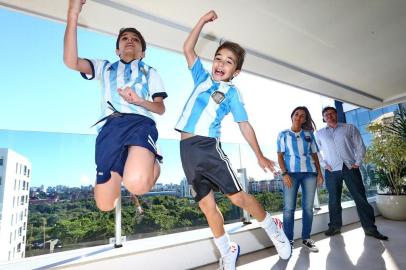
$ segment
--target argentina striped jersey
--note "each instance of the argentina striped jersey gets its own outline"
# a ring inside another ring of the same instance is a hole
[[[161,97],[166,98],[167,96],[160,77],[155,70],[140,60],[134,60],[129,63],[120,60],[111,64],[108,60],[90,60],[86,59],[90,63],[93,75],[89,77],[85,74],[81,73],[83,78],[90,80],[93,79],[101,80],[102,95],[101,102],[102,113],[101,111],[101,118],[106,116],[112,113],[111,109],[106,105],[109,100],[117,110],[122,113],[132,113],[142,115],[150,118],[154,120],[152,113],[143,107],[129,103],[120,96],[117,90],[119,88],[123,89],[130,86],[134,92],[135,91],[138,96],[146,100],[152,101],[156,97],[160,96]]]
[[[213,80],[208,72],[203,67],[200,58],[196,58],[195,62],[191,68],[191,72],[194,83],[194,88],[184,107],[180,117],[175,127],[176,130],[191,133],[197,135],[215,138],[219,138],[221,134],[221,122],[227,114],[231,112],[235,122],[244,122],[249,120],[239,90],[230,82],[218,82]]]
[[[319,151],[314,135],[312,131],[306,131],[302,130],[299,132],[294,132],[290,130],[285,130],[279,133],[277,141],[277,153],[283,153],[283,156],[286,168],[288,172],[317,172],[312,155],[310,154],[319,152]]]

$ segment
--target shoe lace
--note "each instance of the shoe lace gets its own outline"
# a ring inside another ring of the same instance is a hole
[[[315,244],[314,240],[310,239],[307,239],[306,242],[307,243],[313,246]]]

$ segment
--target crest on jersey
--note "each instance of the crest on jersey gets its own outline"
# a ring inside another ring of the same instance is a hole
[[[218,104],[219,104],[224,100],[225,96],[225,94],[219,91],[214,91],[211,95],[212,99]]]

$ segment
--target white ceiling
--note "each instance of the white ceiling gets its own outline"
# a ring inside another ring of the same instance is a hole
[[[180,52],[187,34],[201,16],[210,9],[214,9],[219,16],[218,20],[207,25],[203,30],[206,35],[198,42],[198,54],[207,59],[211,59],[220,39],[228,39],[239,43],[247,49],[248,53],[243,70],[346,102],[369,108],[375,108],[406,101],[406,1],[402,0],[265,0],[160,0],[151,1],[133,0],[88,0],[79,20],[81,26],[98,31],[115,35],[122,26],[134,26],[142,32],[149,44]],[[65,21],[68,0],[0,0],[0,5],[14,9],[61,21]]]

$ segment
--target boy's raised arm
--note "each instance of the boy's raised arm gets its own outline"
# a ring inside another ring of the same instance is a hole
[[[89,62],[85,60],[78,57],[77,42],[77,26],[78,18],[82,8],[83,4],[85,4],[86,0],[69,0],[69,6],[67,16],[67,24],[65,32],[64,41],[64,61],[65,65],[74,70],[84,73],[88,74],[92,74],[92,70]]]
[[[195,26],[190,33],[188,37],[185,41],[183,47],[184,54],[186,58],[188,66],[188,68],[192,66],[197,56],[196,52],[195,51],[195,46],[196,44],[202,29],[206,23],[213,21],[217,18],[217,14],[212,10],[207,13],[201,17]]]

